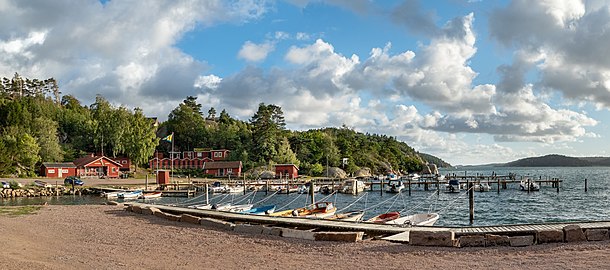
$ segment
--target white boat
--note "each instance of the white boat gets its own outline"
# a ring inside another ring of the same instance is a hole
[[[141,195],[140,195],[139,199],[149,199],[160,198],[162,196],[162,192],[157,191],[157,192],[148,193],[144,193]]]
[[[352,211],[354,212],[339,213],[335,213],[335,214],[331,216],[326,218],[326,219],[335,220],[347,221],[354,222],[360,222],[362,219],[364,215],[364,211]]]
[[[491,188],[489,184],[487,183],[479,183],[474,185],[473,188],[474,191],[482,192],[486,192],[491,190]]]
[[[341,186],[340,192],[342,193],[351,194],[355,194],[364,192],[365,188],[365,184],[364,181],[353,179],[348,179],[343,182]]]
[[[524,179],[520,181],[520,189],[523,191],[528,191],[528,183],[529,185],[529,191],[539,191],[540,187],[535,181],[528,179]]]
[[[390,180],[385,187],[385,192],[392,193],[398,193],[402,191],[405,187],[402,181],[403,180]]]
[[[135,199],[139,198],[142,194],[142,190],[135,190],[137,191],[125,192],[124,192],[117,194],[117,198],[122,199]]]
[[[395,225],[402,226],[433,226],[434,224],[440,217],[438,213],[422,213],[418,214],[415,214],[402,217],[392,220],[385,222],[385,224]]]
[[[227,204],[229,205],[219,206],[215,207],[217,208],[212,207],[212,209],[214,209],[218,211],[233,212],[241,212],[246,211],[252,209],[253,205],[254,204],[249,204],[235,205]]]
[[[460,185],[459,180],[455,179],[450,179],[448,183],[445,186],[445,192],[448,193],[459,193],[460,191]]]
[[[223,193],[243,193],[245,189],[245,187],[243,186],[228,186],[224,189]]]
[[[103,192],[101,195],[101,196],[106,198],[109,199],[117,198],[118,196],[118,194],[126,192],[127,191],[121,190],[123,191],[107,192]]]
[[[297,191],[300,194],[308,194],[309,192],[309,185],[310,184],[300,185]],[[314,188],[314,193],[318,193],[320,190],[320,185],[315,185]]]

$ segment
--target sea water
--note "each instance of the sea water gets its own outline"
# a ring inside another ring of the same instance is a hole
[[[507,189],[500,189],[499,195],[495,184],[491,182],[491,192],[474,192],[474,226],[552,222],[579,221],[610,220],[610,179],[610,167],[582,167],[522,168],[500,167],[441,170],[441,174],[472,175],[479,175],[489,176],[493,173],[500,175],[516,174],[518,180],[521,176],[540,179],[558,178],[562,180],[559,192],[550,184],[542,184],[540,190],[528,193],[520,190],[518,183],[507,184]],[[413,185],[410,197],[406,188],[401,194],[382,193],[376,186],[374,191],[366,191],[357,195],[335,194],[329,195],[315,194],[316,201],[327,201],[334,202],[340,212],[365,210],[365,219],[389,211],[399,211],[404,215],[419,213],[435,212],[440,214],[440,218],[435,225],[444,226],[469,226],[469,206],[467,192],[451,193],[437,192],[435,186],[430,186],[428,191],[423,191],[423,186]],[[231,203],[236,204],[255,203],[255,207],[265,205],[276,205],[276,211],[301,207],[311,202],[308,194],[281,194],[259,191],[255,193],[239,194],[211,194],[208,199],[210,203]],[[92,196],[65,196],[45,198],[0,200],[2,205],[37,204],[47,202],[51,204],[96,204],[103,203],[105,199]],[[168,204],[183,206],[205,203],[205,196],[200,195],[192,198],[164,197],[147,201],[147,203]],[[588,192],[584,188],[584,179],[587,179]]]

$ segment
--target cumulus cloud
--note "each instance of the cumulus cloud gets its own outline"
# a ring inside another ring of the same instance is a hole
[[[96,94],[102,94],[112,102],[156,111],[160,107],[152,105],[160,97],[177,103],[187,95],[194,95],[199,91],[194,86],[195,82],[207,68],[205,63],[195,59],[173,47],[183,35],[197,26],[206,27],[224,22],[244,22],[255,20],[264,14],[268,8],[266,2],[256,1],[170,1],[141,2],[111,1],[103,4],[97,1],[2,1],[0,13],[0,74],[10,75],[16,72],[28,77],[43,78],[56,77],[64,94],[73,94],[85,102],[93,100]]]
[[[268,42],[260,44],[256,44],[248,40],[242,47],[238,53],[238,57],[247,61],[252,62],[258,62],[264,60],[270,52],[274,50],[274,45]]]

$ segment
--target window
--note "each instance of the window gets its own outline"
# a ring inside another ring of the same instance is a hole
[[[214,157],[222,157],[223,155],[223,153],[221,152],[214,152]]]
[[[70,171],[67,169],[62,169],[62,173],[67,173]]]
[[[112,170],[112,172],[116,172],[116,167],[113,167]]]
[[[127,164],[127,160],[122,160],[121,163],[123,164]]]
[[[48,173],[55,173],[55,169],[48,169]]]

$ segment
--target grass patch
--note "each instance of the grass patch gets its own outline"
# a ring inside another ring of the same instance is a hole
[[[28,206],[8,207],[0,207],[0,215],[5,216],[15,217],[17,216],[34,214],[43,207],[41,206],[34,206],[30,205]]]

